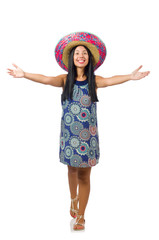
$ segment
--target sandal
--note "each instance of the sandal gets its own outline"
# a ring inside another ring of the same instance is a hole
[[[84,218],[84,215],[77,215],[77,218],[80,218],[77,220],[76,218],[77,222],[73,225],[73,229],[76,230],[84,230],[85,228],[85,219],[84,219],[84,223],[79,223],[79,220],[83,217]],[[82,227],[75,228],[75,226],[77,226],[78,225]]]
[[[78,213],[78,208],[76,211],[74,208],[74,201],[79,200],[78,194],[74,199],[71,199],[72,207],[71,209],[70,207],[70,215],[74,218],[76,218],[77,213]],[[76,214],[76,215],[73,215],[72,212]]]

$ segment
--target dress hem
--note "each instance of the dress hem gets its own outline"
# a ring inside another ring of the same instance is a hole
[[[71,167],[82,168],[94,167],[100,162],[96,162],[96,164],[91,166],[84,167],[80,167],[72,166],[70,164],[65,162],[59,161],[61,163],[65,165],[71,166]],[[98,159],[97,158],[97,160],[98,160]]]

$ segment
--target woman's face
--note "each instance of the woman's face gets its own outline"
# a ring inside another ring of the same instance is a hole
[[[76,67],[78,67],[82,68],[86,67],[89,61],[89,56],[87,51],[85,47],[83,46],[79,46],[77,47],[76,48],[74,54],[74,63]]]

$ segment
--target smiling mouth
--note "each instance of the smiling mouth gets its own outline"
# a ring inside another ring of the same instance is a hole
[[[81,64],[85,62],[83,59],[82,61],[77,61]]]

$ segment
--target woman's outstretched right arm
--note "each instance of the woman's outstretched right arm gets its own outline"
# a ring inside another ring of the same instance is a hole
[[[38,74],[36,74],[25,72],[15,64],[12,65],[16,68],[15,69],[11,69],[7,68],[8,71],[8,75],[9,74],[15,78],[24,78],[40,83],[50,85],[57,87],[63,87],[65,78],[66,78],[66,74],[59,75],[55,77],[49,77],[44,75]]]

